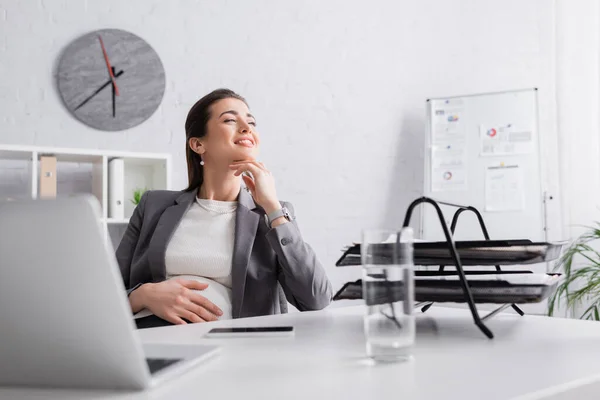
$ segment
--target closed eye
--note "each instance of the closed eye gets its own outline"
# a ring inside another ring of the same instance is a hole
[[[234,119],[225,119],[224,122],[225,123],[234,122],[238,122]],[[257,125],[255,121],[248,121],[248,124],[253,126],[254,127],[258,126]]]

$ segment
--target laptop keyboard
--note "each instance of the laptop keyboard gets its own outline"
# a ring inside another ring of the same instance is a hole
[[[153,374],[167,367],[180,361],[182,360],[180,359],[171,359],[151,358],[146,358],[146,361],[149,368],[151,374]]]

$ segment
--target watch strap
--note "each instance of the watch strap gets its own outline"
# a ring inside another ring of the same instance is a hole
[[[283,207],[279,209],[272,212],[267,215],[267,221],[270,228],[272,223],[275,219],[282,217],[284,217],[289,221],[291,221],[291,217],[287,208]]]
[[[130,294],[141,286],[143,285],[143,283],[139,283],[137,284],[133,287],[130,289],[126,291],[128,298]]]

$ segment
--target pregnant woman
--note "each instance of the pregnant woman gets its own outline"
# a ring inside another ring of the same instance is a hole
[[[272,173],[257,159],[260,142],[255,120],[244,98],[227,89],[218,89],[200,99],[189,111],[186,122],[186,152],[189,186],[183,191],[147,191],[135,210],[116,254],[131,306],[139,328],[175,324],[195,323],[220,319],[276,314],[286,311],[288,301],[301,311],[322,309],[329,304],[332,296],[331,285],[313,250],[303,239],[296,222],[292,205],[278,200]]]

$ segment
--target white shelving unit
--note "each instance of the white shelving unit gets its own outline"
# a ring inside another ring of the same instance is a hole
[[[130,200],[135,189],[171,189],[171,154],[127,152],[81,149],[7,145],[0,145],[0,200],[38,197],[39,181],[39,161],[41,156],[54,156],[57,160],[57,196],[79,193],[92,193],[99,201],[102,208],[101,222],[104,228],[106,239],[110,239],[114,247],[119,242],[133,212],[135,206]],[[108,218],[108,162],[116,158],[124,159],[125,219]]]

